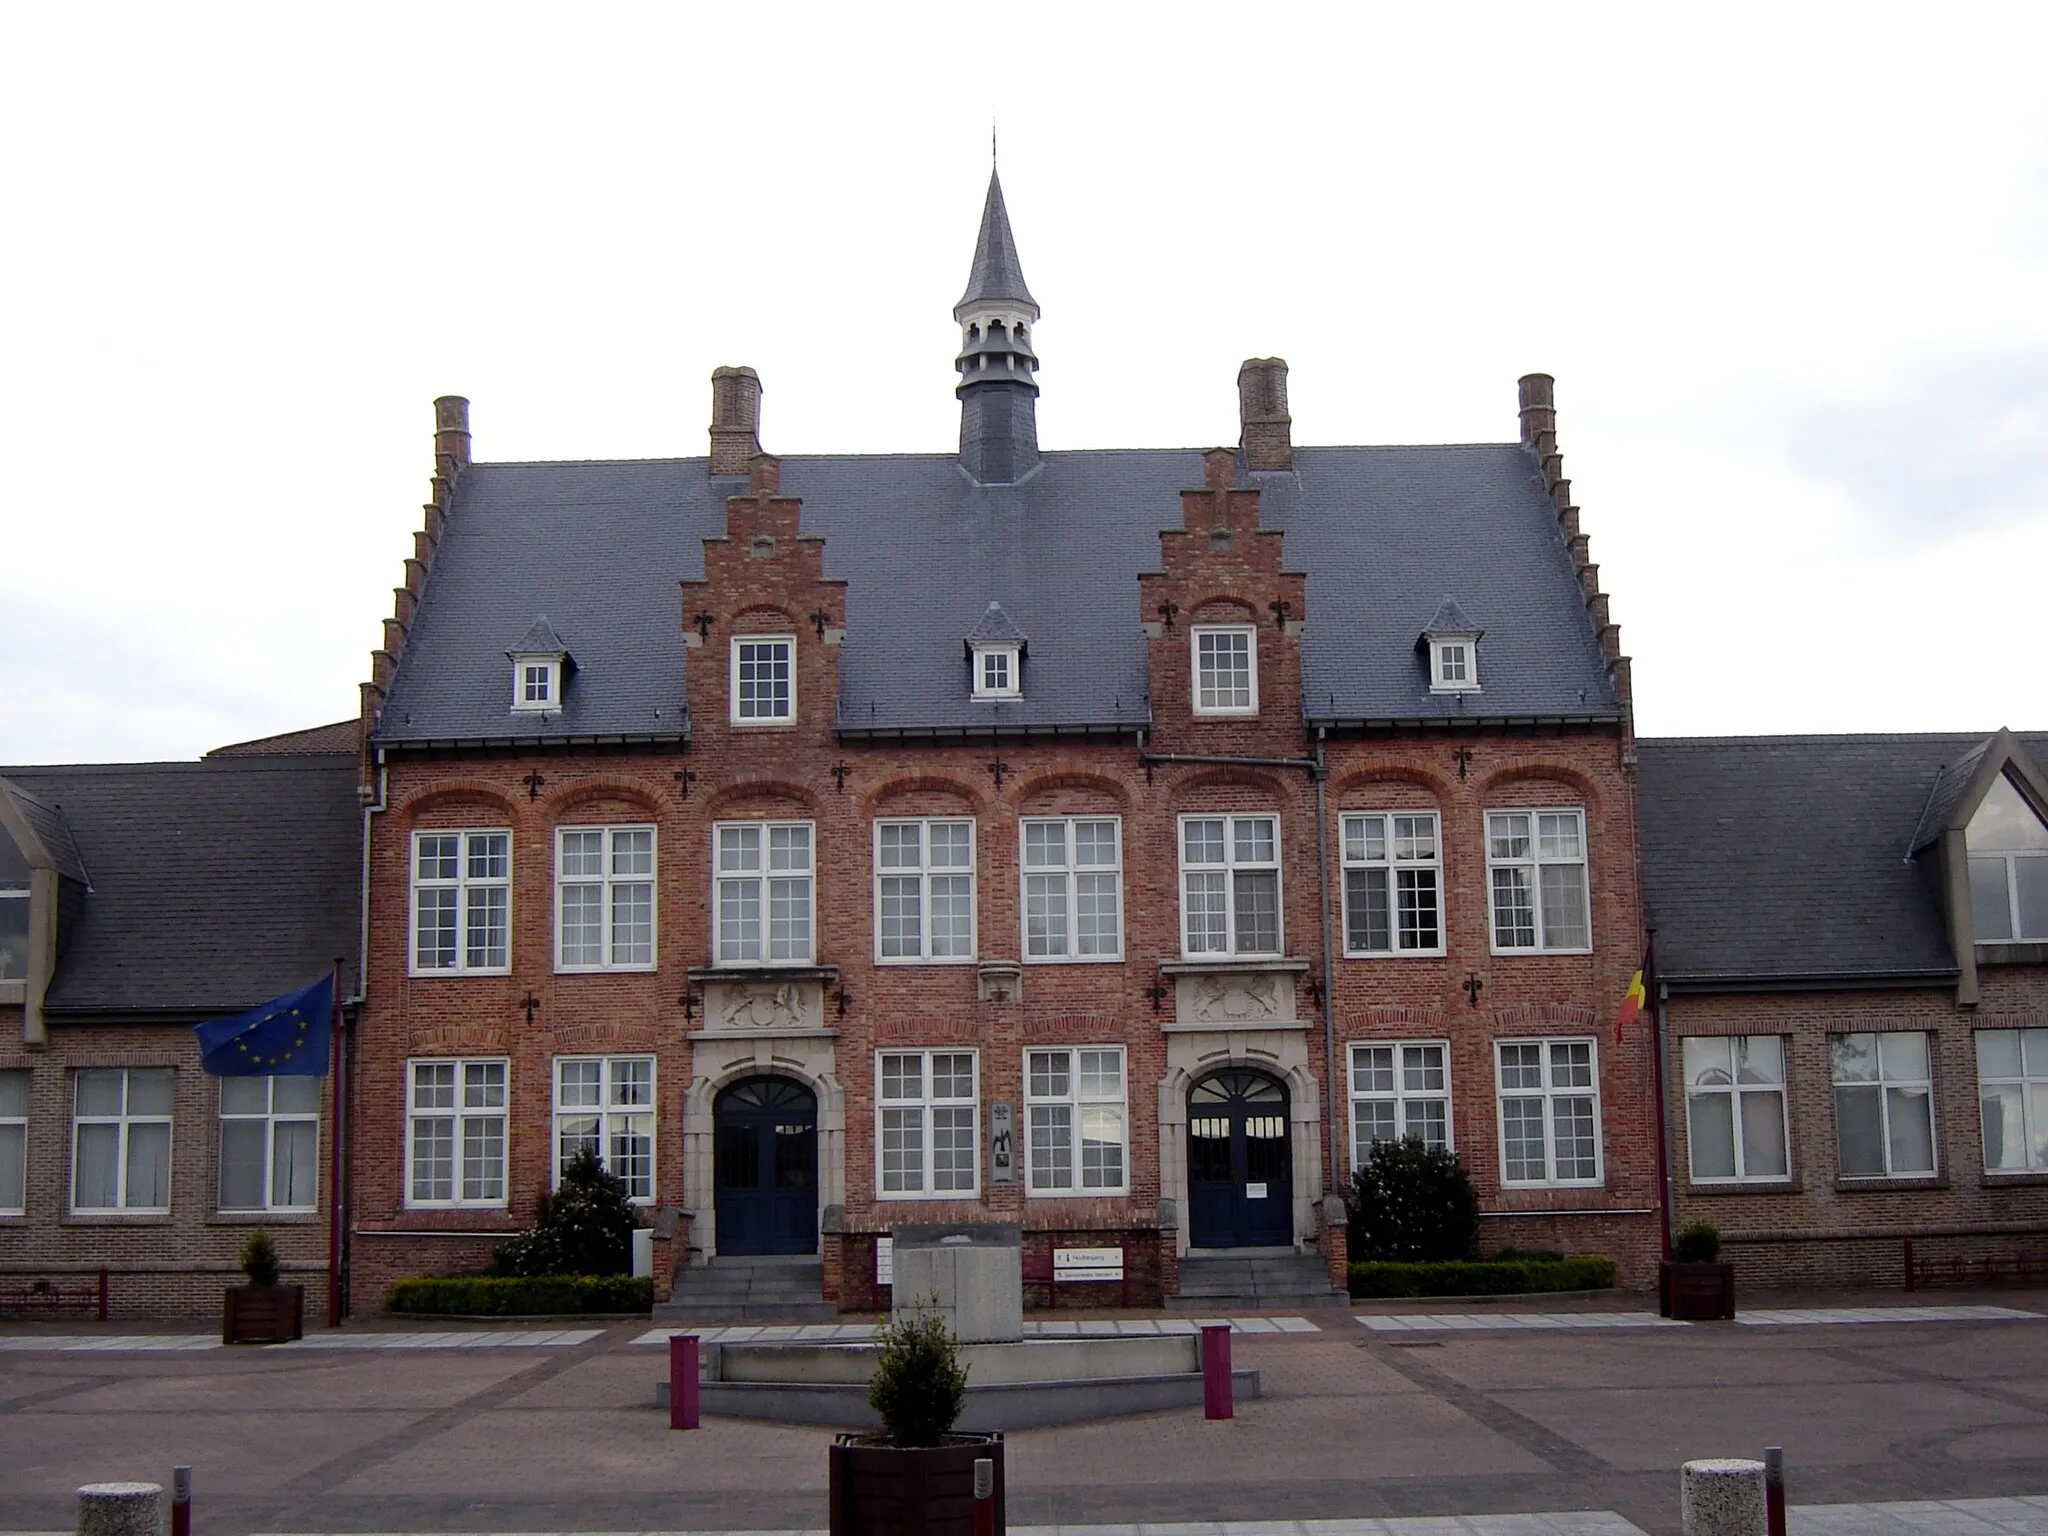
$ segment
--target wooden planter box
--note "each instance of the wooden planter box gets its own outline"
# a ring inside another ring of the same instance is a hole
[[[984,1457],[994,1461],[994,1536],[1002,1536],[1006,1529],[1003,1439],[1000,1434],[948,1436],[946,1445],[924,1449],[902,1449],[881,1443],[871,1434],[842,1434],[830,1448],[829,1469],[830,1536],[974,1536],[973,1464]]]
[[[229,1345],[249,1343],[262,1344],[297,1340],[303,1337],[303,1288],[293,1283],[267,1287],[243,1286],[226,1288],[224,1295],[223,1343]]]
[[[1666,1262],[1659,1265],[1659,1287],[1660,1315],[1679,1320],[1731,1320],[1735,1317],[1734,1266],[1727,1262],[1695,1263]]]

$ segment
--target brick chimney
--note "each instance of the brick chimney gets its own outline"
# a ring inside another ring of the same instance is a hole
[[[762,388],[758,375],[751,367],[720,366],[712,374],[713,410],[709,470],[711,476],[747,476],[753,459],[762,452],[759,441],[759,419]]]
[[[1288,366],[1283,358],[1248,359],[1242,364],[1238,378],[1242,448],[1248,470],[1288,470],[1292,468],[1291,422],[1287,394]]]
[[[1539,460],[1556,452],[1555,440],[1556,418],[1554,406],[1554,378],[1548,374],[1532,373],[1518,379],[1520,439],[1523,444],[1538,449]],[[1551,434],[1547,443],[1539,440],[1543,433]]]

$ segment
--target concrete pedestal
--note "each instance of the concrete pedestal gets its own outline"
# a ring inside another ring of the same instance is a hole
[[[1684,1464],[1681,1475],[1681,1515],[1683,1536],[1767,1536],[1766,1469],[1762,1461],[1730,1458],[1693,1460]]]
[[[77,1490],[76,1536],[160,1536],[162,1525],[162,1486],[141,1481],[84,1485]]]
[[[893,1229],[892,1316],[899,1317],[925,1307],[938,1311],[962,1343],[1011,1342],[1022,1339],[1021,1228],[1014,1223],[902,1225]]]

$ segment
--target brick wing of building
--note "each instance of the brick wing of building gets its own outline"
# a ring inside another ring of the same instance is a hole
[[[370,834],[368,997],[358,1063],[353,1254],[359,1299],[401,1274],[473,1267],[525,1219],[570,1152],[594,1146],[651,1213],[661,1287],[772,1260],[840,1308],[876,1305],[900,1222],[1020,1222],[1033,1274],[1053,1249],[1122,1249],[1136,1300],[1170,1295],[1205,1258],[1263,1249],[1325,1298],[1343,1260],[1340,1186],[1373,1138],[1410,1134],[1457,1149],[1483,1195],[1485,1245],[1611,1252],[1639,1280],[1657,1251],[1650,1035],[1608,1028],[1641,953],[1628,671],[1557,451],[1549,378],[1521,380],[1518,441],[1442,448],[1294,445],[1284,362],[1254,358],[1237,372],[1241,442],[1200,450],[1044,451],[1036,439],[1038,315],[993,178],[958,323],[958,452],[765,456],[758,444],[762,381],[746,367],[713,374],[709,456],[621,462],[475,462],[465,400],[438,401],[434,491],[363,699]],[[1099,1302],[1111,1293],[1075,1283],[1058,1299]]]
[[[1648,911],[1667,1008],[1676,1219],[1715,1221],[1744,1280],[1814,1285],[1899,1285],[1909,1253],[1941,1270],[2021,1257],[2048,1266],[2048,819],[2047,736],[1905,735],[1658,740],[1641,742],[1642,840]]]

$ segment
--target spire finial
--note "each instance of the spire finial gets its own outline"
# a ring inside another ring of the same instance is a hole
[[[992,171],[996,168],[998,159],[997,150],[997,121],[992,114],[991,137],[991,159]]]

